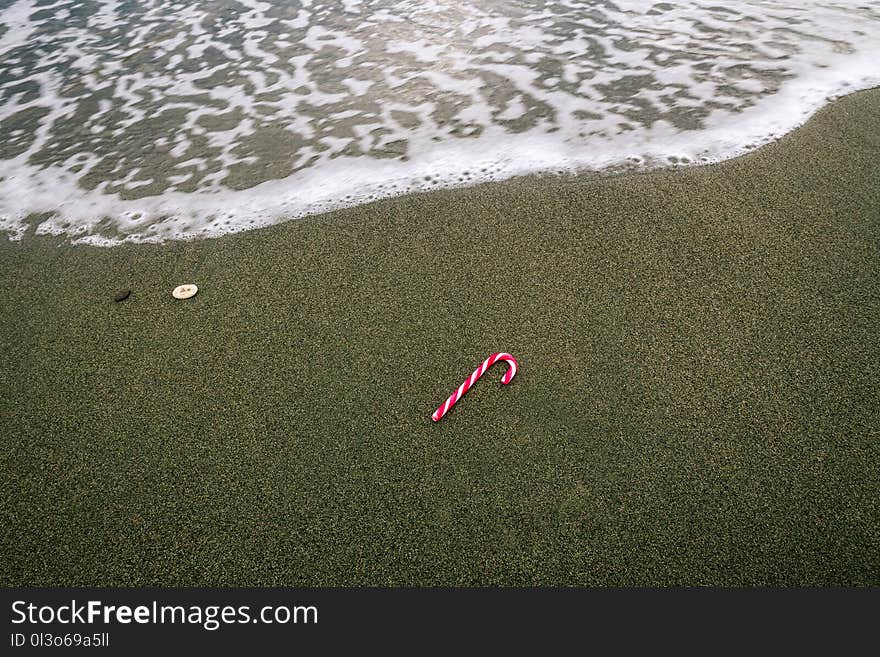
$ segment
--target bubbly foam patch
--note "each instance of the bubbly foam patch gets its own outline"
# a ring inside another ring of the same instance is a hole
[[[713,162],[745,153],[800,125],[829,98],[880,83],[880,2],[677,2],[529,0],[487,3],[474,0],[291,2],[284,0],[213,0],[200,2],[157,0],[18,0],[0,11],[0,231],[18,239],[30,232],[66,235],[74,242],[105,245],[220,235],[402,193],[502,179],[525,173],[675,166]]]

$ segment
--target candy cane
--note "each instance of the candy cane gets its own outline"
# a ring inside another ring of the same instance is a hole
[[[508,370],[501,379],[501,383],[505,385],[510,383],[516,373],[518,365],[516,360],[511,354],[500,352],[491,355],[475,370],[469,378],[462,383],[459,387],[432,415],[433,422],[436,422],[440,420],[472,385],[484,374],[488,368],[498,361],[503,360],[507,362],[509,366]]]

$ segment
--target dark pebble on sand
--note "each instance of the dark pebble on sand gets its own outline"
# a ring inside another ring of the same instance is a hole
[[[127,289],[119,291],[115,296],[114,299],[115,302],[119,302],[123,301],[129,297],[131,290]]]

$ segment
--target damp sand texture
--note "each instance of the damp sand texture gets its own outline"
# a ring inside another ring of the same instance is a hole
[[[880,91],[840,99],[785,139],[746,157],[710,167],[613,178],[528,179],[394,199],[215,240],[100,248],[66,246],[33,236],[0,246],[0,434],[2,438],[2,584],[7,585],[714,585],[880,584],[880,345]],[[501,349],[517,356],[521,369],[509,387],[499,384],[504,366],[494,366],[438,424],[430,414],[488,354]],[[184,281],[200,285],[196,298],[177,302],[169,292]],[[124,287],[133,291],[123,303],[112,299]]]

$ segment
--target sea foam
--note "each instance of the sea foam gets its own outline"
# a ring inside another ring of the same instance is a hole
[[[880,83],[880,2],[595,2],[519,0],[515,2],[351,0],[339,2],[237,1],[102,3],[98,11],[74,0],[46,4],[20,0],[0,12],[0,228],[13,240],[34,233],[67,235],[72,242],[103,245],[220,235],[403,193],[503,179],[526,173],[649,168],[710,163],[746,153],[797,127],[831,98]]]

